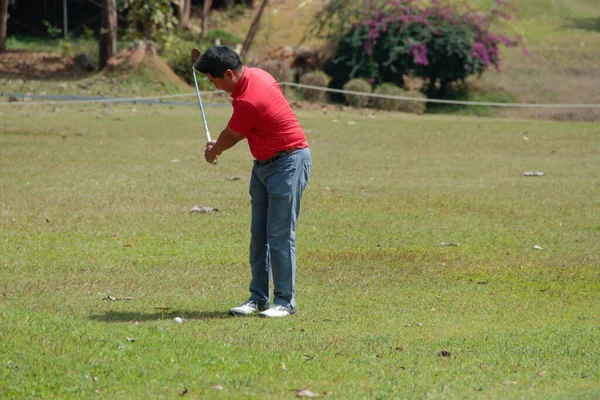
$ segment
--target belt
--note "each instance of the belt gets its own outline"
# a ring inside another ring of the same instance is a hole
[[[291,148],[283,150],[282,150],[274,154],[273,156],[266,160],[262,161],[257,159],[257,163],[260,165],[266,165],[271,163],[284,156],[293,152],[297,150],[299,150],[299,148]]]

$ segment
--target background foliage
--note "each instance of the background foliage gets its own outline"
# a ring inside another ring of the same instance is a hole
[[[130,25],[128,32],[130,37],[134,38],[138,38],[140,34],[138,29],[141,29],[145,40],[150,40],[163,41],[168,40],[177,23],[172,4],[170,0],[118,0],[119,11],[124,12],[126,9]]]
[[[415,76],[425,78],[425,90],[429,96],[446,96],[451,83],[466,79],[469,75],[480,74],[490,67],[500,68],[500,45],[513,46],[520,41],[519,37],[510,38],[502,33],[494,33],[501,21],[510,19],[514,8],[505,0],[496,0],[488,11],[477,11],[465,3],[458,3],[435,0],[429,3],[417,0],[375,0],[356,3],[346,0],[338,0],[332,2],[318,13],[310,29],[311,34],[329,39],[335,48],[334,55],[325,71],[332,76],[332,87],[341,87],[350,79],[357,77],[368,78],[375,86],[385,81],[403,85],[403,75],[413,72]]]

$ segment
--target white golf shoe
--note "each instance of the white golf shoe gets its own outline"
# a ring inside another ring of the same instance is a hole
[[[288,305],[288,307],[276,304],[273,305],[259,314],[261,317],[274,318],[281,317],[285,317],[296,313],[296,309]]]
[[[243,316],[250,315],[257,312],[265,310],[269,307],[269,304],[263,305],[259,305],[253,301],[249,300],[239,306],[235,307],[230,310],[230,315],[241,315]]]

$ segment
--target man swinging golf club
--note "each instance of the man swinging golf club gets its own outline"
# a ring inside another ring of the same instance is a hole
[[[208,49],[195,63],[195,68],[206,75],[216,88],[231,94],[233,113],[226,128],[221,132],[217,140],[208,142],[205,151],[206,162],[213,163],[220,154],[244,139],[248,140],[250,150],[254,158],[250,187],[252,216],[251,223],[250,262],[252,274],[249,299],[239,306],[231,309],[231,315],[248,315],[258,312],[265,317],[284,317],[296,313],[295,293],[296,257],[295,235],[302,194],[309,177],[312,164],[311,155],[305,135],[291,107],[274,78],[264,70],[245,66],[235,51],[225,46],[215,46]],[[274,284],[273,304],[270,304],[269,282],[271,270]]]

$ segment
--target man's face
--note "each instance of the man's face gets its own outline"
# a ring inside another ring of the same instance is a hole
[[[235,73],[231,70],[226,70],[224,74],[223,78],[218,78],[213,76],[209,73],[206,74],[208,78],[214,85],[216,89],[222,90],[228,93],[232,93],[234,90],[237,83]]]

